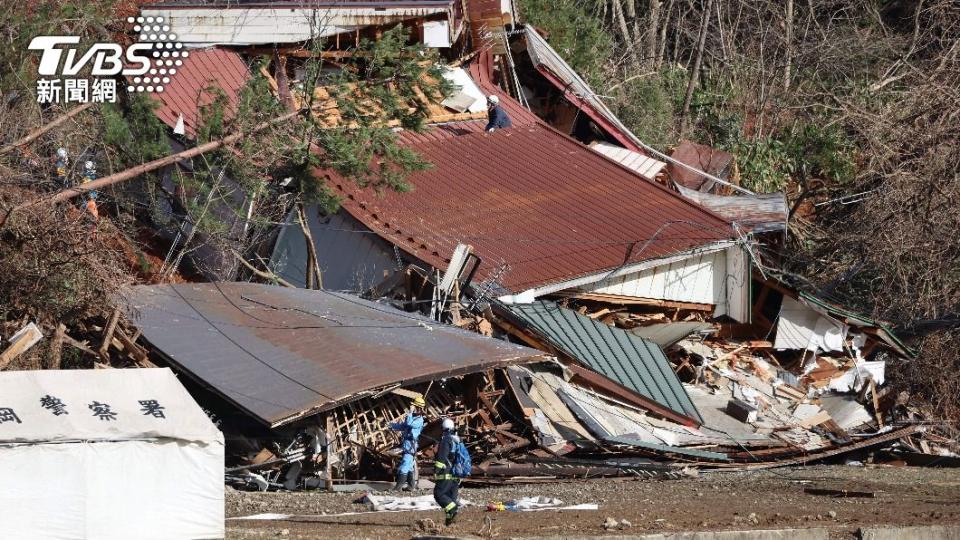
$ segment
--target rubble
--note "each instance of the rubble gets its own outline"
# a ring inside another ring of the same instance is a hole
[[[373,494],[395,475],[399,439],[389,425],[406,415],[412,396],[423,396],[427,423],[419,441],[419,470],[430,471],[441,418],[453,418],[476,463],[467,485],[539,484],[614,477],[665,480],[834,460],[957,466],[960,458],[956,434],[922,416],[886,384],[886,366],[917,356],[888,326],[766,276],[757,247],[788,227],[784,194],[752,194],[737,186],[735,156],[684,140],[668,157],[640,142],[533,27],[491,34],[464,23],[464,16],[500,25],[515,18],[511,10],[490,13],[454,2],[410,2],[410,8],[341,6],[331,10],[337,23],[291,25],[267,39],[254,26],[214,39],[230,20],[214,17],[181,36],[189,44],[218,46],[199,50],[158,101],[155,115],[180,139],[196,139],[201,103],[189,101],[215,79],[226,93],[228,121],[251,73],[245,57],[260,57],[271,43],[269,67],[262,68],[275,98],[292,110],[254,128],[254,132],[309,112],[323,129],[345,128],[346,109],[331,86],[303,87],[303,55],[330,59],[337,70],[362,38],[373,38],[395,21],[414,19],[422,42],[448,50],[442,78],[456,85],[455,92],[439,100],[418,94],[396,107],[422,111],[427,130],[405,130],[398,119],[389,122],[405,148],[419,153],[433,165],[411,176],[416,191],[385,194],[330,170],[314,170],[312,179],[343,200],[341,210],[331,214],[298,204],[275,233],[267,272],[233,252],[256,275],[286,287],[232,281],[146,285],[119,294],[126,302],[86,329],[100,344],[73,339],[60,324],[50,340],[57,351],[66,343],[94,360],[96,367],[171,367],[226,436],[225,482],[238,488],[261,491],[362,490],[373,511],[433,509],[430,495],[399,498]],[[243,138],[238,132],[46,197],[56,202],[169,166]],[[32,322],[18,330],[0,355],[0,370],[45,337]],[[489,133],[483,131],[486,96],[496,96],[516,126]],[[596,509],[589,503],[567,507],[553,499],[494,503],[495,510]],[[224,8],[200,3],[182,9],[144,8],[175,21]],[[806,493],[834,497],[873,497],[873,492],[809,487]],[[248,7],[229,14],[277,21],[295,16]],[[333,40],[326,50],[306,50],[300,42],[323,35]],[[603,528],[626,530],[632,522],[608,517]],[[431,486],[424,473],[418,489]]]

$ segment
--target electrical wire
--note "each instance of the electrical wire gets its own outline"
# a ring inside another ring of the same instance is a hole
[[[209,325],[226,339],[239,349],[258,362],[277,374],[295,384],[319,396],[331,401],[335,401],[335,399],[289,376],[261,359],[231,337],[222,330],[199,310],[173,285],[171,289],[198,315]]]

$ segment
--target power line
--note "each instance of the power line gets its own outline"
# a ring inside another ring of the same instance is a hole
[[[284,378],[297,385],[311,392],[328,400],[335,401],[335,399],[289,376],[261,359],[257,356],[224,332],[212,321],[208,318],[199,310],[178,290],[176,286],[169,287],[196,313],[216,331],[235,346],[253,359]]]

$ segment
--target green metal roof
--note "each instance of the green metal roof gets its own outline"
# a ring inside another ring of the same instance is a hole
[[[660,347],[652,342],[599,322],[549,301],[538,301],[530,304],[503,305],[504,309],[510,312],[522,323],[542,336],[550,344],[586,367],[601,374],[644,397],[680,415],[693,419],[702,424],[702,418],[677,377]]]

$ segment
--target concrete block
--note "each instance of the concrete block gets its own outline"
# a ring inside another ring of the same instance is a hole
[[[909,527],[885,526],[883,527],[862,527],[859,531],[859,537],[863,540],[960,540],[960,526],[915,526]]]

